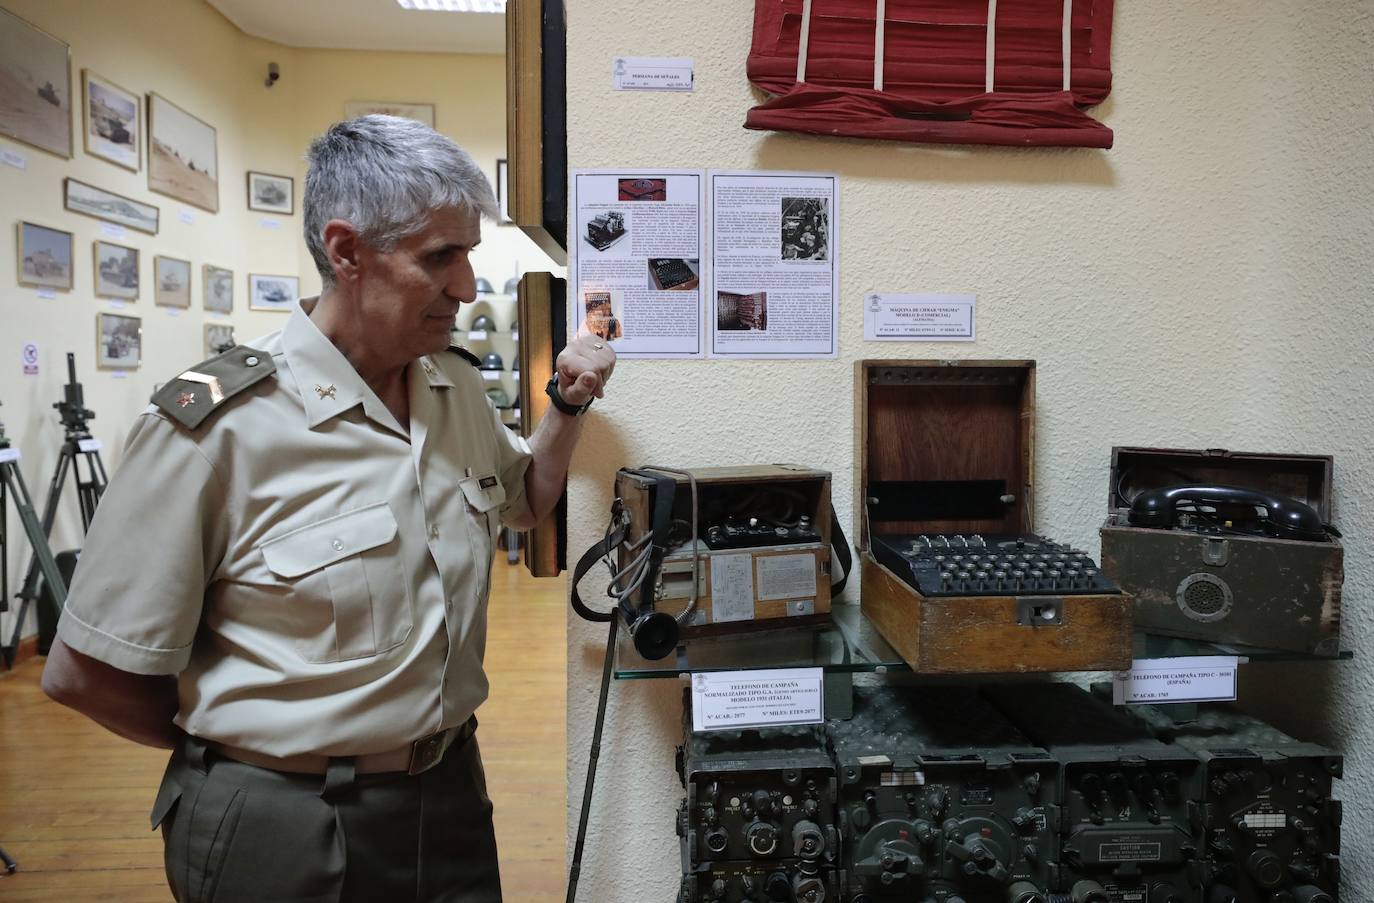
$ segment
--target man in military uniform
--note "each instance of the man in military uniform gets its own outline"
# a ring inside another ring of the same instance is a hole
[[[179,901],[501,900],[495,843],[472,715],[489,691],[482,667],[490,566],[499,524],[526,529],[552,510],[560,493],[584,412],[612,374],[615,353],[596,337],[578,337],[560,353],[548,391],[554,405],[528,444],[505,429],[486,397],[473,355],[448,343],[455,313],[477,293],[469,255],[480,240],[479,217],[497,215],[491,188],[471,158],[445,137],[409,120],[372,116],[336,125],[312,144],[304,197],[305,236],[325,285],[320,297],[299,302],[282,331],[232,349],[170,379],[136,423],[88,537],[42,682],[47,693],[129,739],[174,750],[151,816],[164,835],[169,883]]]

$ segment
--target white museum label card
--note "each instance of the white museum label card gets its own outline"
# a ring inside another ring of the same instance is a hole
[[[1115,673],[1113,680],[1113,704],[1178,703],[1232,701],[1236,699],[1237,674],[1239,659],[1235,656],[1194,656],[1173,658],[1133,660],[1131,671]]]
[[[95,452],[99,451],[103,448],[103,444],[101,440],[96,438],[90,438],[86,439],[78,440],[78,447],[80,452]]]
[[[111,372],[111,379],[126,379],[128,376],[128,372],[124,370],[116,370]]]
[[[912,294],[868,293],[864,299],[865,341],[971,342],[976,340],[976,295],[929,293]]]
[[[802,599],[816,596],[816,558],[813,553],[759,556],[756,560],[758,596],[759,600]]]
[[[618,56],[613,59],[613,88],[619,90],[692,91],[694,86],[694,66],[692,58],[642,57],[628,57]]]
[[[169,307],[165,308],[166,314],[171,317],[176,317],[181,315],[181,309]]]
[[[111,300],[108,302],[113,309],[120,310],[124,309],[127,305],[122,301],[115,300]]]
[[[104,236],[116,239],[126,239],[128,234],[126,229],[121,225],[112,223],[102,222],[100,225],[101,232]]]
[[[278,220],[266,218],[262,218],[260,221],[260,228],[266,230],[275,231],[280,230],[282,224]]]
[[[823,720],[823,668],[799,668],[730,672],[697,673],[692,678],[693,731],[700,731],[797,724],[818,724]]]
[[[10,463],[17,462],[20,458],[20,450],[15,446],[10,448],[0,449],[0,463]]]
[[[468,339],[471,341],[486,341],[488,338],[488,334],[486,330],[470,330],[467,334]]]
[[[38,297],[43,299],[52,300],[57,299],[57,293],[55,289],[49,288],[38,288],[36,291]]]
[[[186,210],[179,211],[178,219],[183,223],[187,225],[193,225],[195,222],[195,218],[194,214]]]
[[[25,342],[22,347],[21,352],[21,358],[23,374],[27,376],[34,376],[39,374],[39,350],[38,345],[34,342]]]
[[[500,371],[482,371],[482,378],[487,381],[499,381],[500,377]]]
[[[0,159],[4,164],[20,170],[26,169],[27,165],[27,157],[21,153],[7,149],[0,149]]]

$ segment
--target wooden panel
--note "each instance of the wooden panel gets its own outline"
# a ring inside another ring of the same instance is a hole
[[[563,318],[565,282],[546,273],[527,273],[520,281],[517,292],[518,321],[520,325],[520,342],[517,350],[520,366],[519,396],[521,415],[521,432],[527,439],[532,435],[551,403],[544,389],[552,375],[554,362],[562,344],[555,342],[555,318]],[[566,494],[553,514],[524,534],[525,566],[534,577],[554,577],[561,573],[563,556],[559,552],[566,544]]]
[[[546,164],[547,117],[560,111],[546,109],[545,95],[544,0],[510,0],[506,9],[506,73],[507,103],[508,211],[511,218],[540,248],[559,264],[567,264],[566,249],[547,227],[546,204]],[[561,6],[556,11],[561,20]]]
[[[1016,624],[1016,597],[923,597],[867,554],[861,553],[862,611],[917,673],[969,673],[1048,672],[1078,670],[1117,670],[1129,668],[1131,657],[1132,602],[1126,595],[1062,596],[1063,626],[1028,627]]]

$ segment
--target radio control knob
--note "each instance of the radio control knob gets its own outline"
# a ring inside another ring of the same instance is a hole
[[[1266,888],[1273,888],[1278,886],[1283,879],[1285,872],[1284,864],[1274,852],[1266,849],[1261,849],[1252,853],[1246,862],[1247,870],[1259,885]]]
[[[1318,887],[1310,885],[1305,885],[1297,888],[1294,892],[1295,903],[1332,903],[1333,897],[1327,892]]]
[[[788,901],[791,897],[791,884],[784,872],[779,871],[770,874],[766,881],[765,892],[768,900],[775,901]]]
[[[765,790],[759,789],[752,794],[752,802],[755,809],[759,816],[765,816],[769,814],[772,808],[772,802],[770,794]]]
[[[776,828],[771,824],[755,820],[746,830],[746,838],[749,849],[755,856],[766,857],[774,855],[778,848],[778,836]]]

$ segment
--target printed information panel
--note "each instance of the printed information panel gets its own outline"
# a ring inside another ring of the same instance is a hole
[[[1231,701],[1236,699],[1236,684],[1239,659],[1234,656],[1197,656],[1160,659],[1134,659],[1131,671],[1115,673],[1113,681],[1113,700],[1115,705]]]
[[[803,668],[799,669],[767,669],[754,671],[699,673],[692,677],[693,731],[702,731],[799,724],[817,724],[823,720],[823,668]]]

